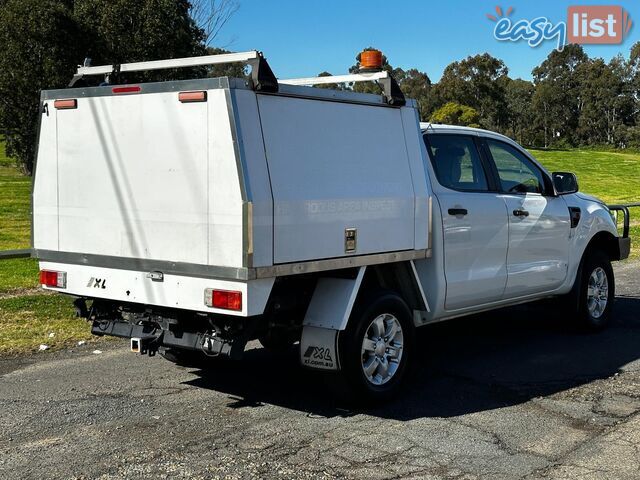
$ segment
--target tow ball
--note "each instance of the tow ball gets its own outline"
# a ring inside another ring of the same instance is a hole
[[[131,352],[136,353],[143,355],[155,356],[158,349],[157,337],[134,337],[130,339],[130,346]]]

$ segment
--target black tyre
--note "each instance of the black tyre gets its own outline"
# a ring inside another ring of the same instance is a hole
[[[577,323],[581,329],[589,331],[599,331],[606,327],[611,321],[615,294],[615,281],[613,271],[609,257],[601,251],[592,251],[587,254],[583,264],[577,301]]]
[[[398,393],[407,374],[414,352],[414,328],[410,310],[402,298],[396,293],[385,291],[369,297],[353,312],[348,326],[341,336],[339,343],[342,372],[342,393],[361,403],[377,403],[387,400]]]

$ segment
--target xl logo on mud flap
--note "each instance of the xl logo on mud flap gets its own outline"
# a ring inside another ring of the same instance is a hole
[[[330,348],[319,347],[315,346],[309,346],[306,350],[303,356],[303,361],[304,365],[316,367],[333,368],[334,366]]]
[[[87,287],[89,288],[93,287],[94,288],[106,289],[106,279],[91,277],[87,283]]]

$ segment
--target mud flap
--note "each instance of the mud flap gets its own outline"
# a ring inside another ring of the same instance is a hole
[[[324,370],[339,370],[338,345],[337,346],[339,330],[310,326],[305,326],[303,329],[300,346],[300,356],[301,364],[305,367]]]
[[[305,367],[326,370],[340,370],[338,342],[339,331],[345,330],[367,267],[360,267],[355,278],[321,278],[318,282],[304,319],[300,353],[301,364]]]

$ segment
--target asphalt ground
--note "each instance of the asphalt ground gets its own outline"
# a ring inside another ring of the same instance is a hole
[[[159,357],[151,358],[132,355],[124,342],[111,344],[98,353],[87,347],[55,353],[45,352],[29,357],[0,360],[0,479],[248,478],[489,478],[640,479],[640,263],[626,263],[616,266],[617,292],[615,320],[610,328],[599,334],[578,334],[557,311],[557,305],[547,302],[503,310],[420,329],[419,367],[402,397],[376,409],[357,410],[332,398],[320,376],[299,368],[295,349],[277,356],[253,345],[241,363],[223,362],[206,371],[179,367]]]

